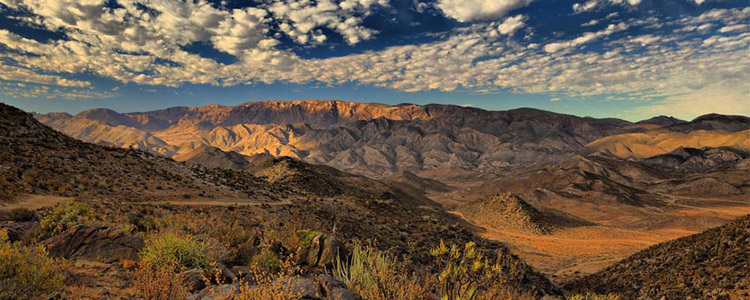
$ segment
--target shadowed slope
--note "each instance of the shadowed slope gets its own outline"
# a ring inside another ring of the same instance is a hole
[[[566,287],[571,290],[591,290],[601,293],[620,293],[629,299],[687,299],[691,297],[695,299],[747,299],[750,295],[750,216],[745,216],[728,224],[702,233],[655,245],[633,255],[599,272],[572,282]]]

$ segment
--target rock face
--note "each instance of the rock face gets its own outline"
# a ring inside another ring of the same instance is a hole
[[[599,272],[568,283],[567,289],[577,291],[591,290],[600,293],[618,292],[628,299],[750,299],[750,214],[723,226],[698,234],[652,246],[622,261]]]
[[[48,250],[50,255],[54,256],[63,257],[67,259],[77,259],[81,258],[95,260],[105,262],[112,262],[126,259],[137,260],[138,253],[144,246],[143,240],[133,235],[124,232],[120,230],[101,227],[76,226],[64,233],[41,242]]]

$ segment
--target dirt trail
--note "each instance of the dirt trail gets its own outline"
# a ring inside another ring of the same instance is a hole
[[[51,207],[61,202],[69,200],[73,200],[73,198],[68,197],[64,197],[45,195],[35,195],[30,194],[26,195],[22,195],[18,197],[11,203],[0,203],[0,209],[25,209],[34,210],[46,207]]]
[[[290,200],[282,200],[278,202],[261,202],[248,199],[222,198],[215,199],[209,198],[201,198],[197,199],[173,200],[157,201],[135,202],[128,202],[128,204],[143,205],[166,205],[189,206],[257,206],[266,205],[273,206],[290,205],[292,204]]]

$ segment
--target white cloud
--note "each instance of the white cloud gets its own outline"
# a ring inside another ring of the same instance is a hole
[[[589,0],[585,2],[577,3],[573,4],[573,9],[575,13],[581,13],[585,12],[592,11],[600,7],[608,6],[617,5],[628,7],[634,7],[640,4],[643,0]],[[685,0],[685,1],[694,3],[700,5],[708,0]]]
[[[517,30],[525,26],[525,21],[527,17],[523,15],[517,15],[515,16],[506,18],[497,28],[500,34],[508,35],[512,35]]]
[[[507,12],[516,8],[528,5],[532,0],[439,0],[437,5],[448,17],[453,18],[461,22],[469,22],[477,20],[485,20],[498,19],[504,16]]]
[[[719,29],[720,34],[721,33],[734,32],[746,32],[750,31],[750,25],[746,24],[737,24],[735,25],[725,26]]]
[[[616,24],[611,24],[603,30],[595,32],[587,32],[576,38],[568,41],[556,42],[549,43],[544,46],[544,50],[549,53],[553,53],[561,50],[569,48],[573,48],[595,40],[609,35],[613,33],[621,31],[627,29],[628,25],[623,22]]]
[[[376,32],[361,25],[363,18],[369,15],[375,6],[388,6],[388,0],[345,0],[339,3],[329,0],[312,1],[308,0],[283,0],[271,2],[267,7],[275,19],[281,23],[280,30],[300,44],[319,43],[327,39],[318,28],[325,27],[342,35],[348,44],[355,44],[361,41],[370,39]]]
[[[289,31],[321,42],[324,38],[314,29],[341,22],[340,15],[333,12],[328,23],[296,15],[295,11],[320,10],[323,3],[293,5],[278,19],[276,13],[251,10],[225,10],[197,1],[180,2],[157,0],[146,2],[154,11],[171,10],[165,14],[152,14],[130,1],[118,1],[123,7],[116,9],[103,8],[101,1],[29,0],[0,0],[5,3],[23,3],[31,13],[41,16],[32,20],[40,25],[64,31],[68,39],[40,42],[24,38],[6,30],[0,30],[0,43],[10,50],[0,53],[0,80],[61,86],[59,95],[76,88],[78,93],[91,95],[86,81],[65,79],[67,74],[91,74],[120,81],[151,85],[176,86],[188,83],[224,86],[280,81],[298,83],[318,82],[332,85],[350,82],[407,91],[471,89],[478,90],[506,89],[517,93],[547,93],[562,97],[584,97],[614,94],[630,99],[656,99],[693,94],[709,90],[746,91],[750,82],[750,63],[747,59],[747,50],[750,45],[750,33],[735,26],[747,24],[750,19],[750,8],[712,10],[700,15],[666,21],[652,18],[624,20],[599,31],[589,32],[568,40],[550,39],[542,45],[510,39],[498,33],[514,34],[525,22],[525,17],[518,15],[499,21],[482,22],[456,28],[433,42],[389,47],[385,49],[322,59],[304,59],[291,52],[275,49],[276,40],[271,38],[269,20],[286,20]],[[182,46],[196,42],[204,42],[237,56],[238,62],[226,65],[182,50]],[[365,7],[373,7],[373,0],[338,4],[338,11],[358,7],[352,14],[367,14]],[[611,34],[630,28],[650,27],[648,35]],[[349,23],[339,29],[357,28],[358,20]],[[47,87],[48,94],[55,94],[55,88]],[[595,42],[597,47],[578,47]],[[360,33],[351,37],[365,38]],[[21,87],[14,87],[16,95]]]
[[[591,11],[599,7],[606,5],[624,5],[635,6],[641,3],[641,0],[591,0],[581,3],[576,3],[572,6],[575,13],[580,13],[584,12]]]

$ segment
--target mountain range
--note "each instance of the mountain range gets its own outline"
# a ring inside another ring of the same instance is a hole
[[[75,115],[56,113],[34,116],[41,122],[80,140],[99,144],[141,149],[184,161],[196,155],[196,151],[209,151],[204,145],[249,156],[262,153],[296,158],[310,163],[328,165],[344,171],[376,178],[386,177],[401,171],[417,172],[425,169],[460,168],[488,171],[513,165],[557,161],[581,152],[604,151],[623,157],[643,157],[667,153],[680,146],[695,148],[725,146],[749,149],[750,122],[748,118],[713,115],[700,117],[689,123],[664,116],[633,123],[618,119],[599,119],[567,115],[525,108],[506,111],[488,111],[480,109],[447,105],[424,105],[403,104],[394,106],[338,101],[265,101],[232,106],[177,107],[142,113],[119,113],[106,109],[94,109]]]

